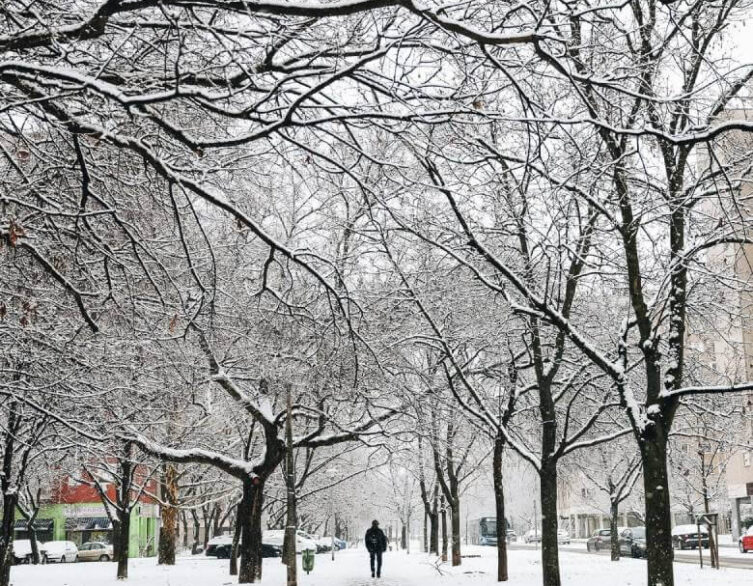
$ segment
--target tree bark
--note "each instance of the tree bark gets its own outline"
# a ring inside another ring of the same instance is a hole
[[[192,554],[196,555],[199,551],[200,523],[198,515],[195,510],[191,510],[192,518],[193,523],[192,524],[193,531],[192,532]]]
[[[559,566],[558,547],[557,475],[556,462],[544,460],[540,473],[541,505],[542,521],[541,519],[543,586],[561,586]]]
[[[611,555],[611,561],[619,561],[620,557],[619,538],[617,529],[618,517],[618,503],[613,500],[610,504],[610,533]]]
[[[441,558],[443,562],[446,562],[448,558],[448,538],[447,517],[445,505],[444,501],[444,497],[442,497],[441,502],[441,519],[442,541],[442,547]]]
[[[119,545],[118,553],[114,556],[117,558],[117,576],[118,580],[124,580],[128,578],[129,547],[130,527],[130,515],[128,511],[123,511],[119,509],[117,512],[119,519],[118,525],[119,533],[118,539]],[[114,526],[113,531],[116,531]]]
[[[15,452],[15,435],[17,428],[17,405],[16,401],[11,401],[9,408],[3,457],[2,476],[0,483],[2,489],[3,503],[2,525],[0,529],[0,586],[8,586],[10,579],[10,569],[13,562],[13,550],[14,518],[17,501],[17,489],[11,485],[14,450]]]
[[[429,547],[430,553],[434,553],[435,555],[439,555],[439,517],[438,504],[437,487],[435,486],[432,509],[429,515],[430,523],[430,545]]]
[[[32,559],[31,558],[32,564],[37,565],[40,563],[40,556],[38,540],[36,535],[36,531],[32,527],[30,523],[29,528],[29,534],[31,551]]]
[[[178,510],[176,506],[178,499],[177,471],[174,465],[170,463],[166,463],[164,467],[164,472],[162,486],[162,499],[164,504],[161,508],[161,525],[159,533],[158,560],[158,564],[175,565],[176,551],[176,542],[178,519]]]
[[[244,513],[244,509],[241,501],[237,508],[233,539],[229,564],[229,571],[230,575],[238,575],[238,566],[239,544],[241,536],[241,523],[240,521],[241,517]]]
[[[667,448],[666,439],[656,425],[650,425],[650,437],[642,437],[639,443],[642,455],[645,502],[645,512],[648,582],[648,586],[674,586],[673,565],[673,554],[671,535],[671,515],[667,466]]]
[[[460,505],[459,495],[458,497],[453,498],[450,504],[451,510],[451,532],[452,566],[457,566],[461,565],[461,528]]]
[[[181,511],[180,517],[182,525],[183,530],[182,543],[183,548],[186,549],[188,548],[189,539],[188,534],[188,523],[185,511]]]
[[[493,462],[493,480],[495,501],[496,517],[497,551],[497,581],[503,582],[508,580],[507,541],[507,525],[506,523],[502,466],[505,441],[502,435],[498,434],[495,439],[494,445]]]
[[[261,514],[263,502],[263,495],[264,483],[259,477],[247,478],[243,479],[243,495],[241,505],[244,509],[244,514],[238,518],[241,525],[241,552],[239,568],[239,583],[253,583],[261,579],[262,573],[261,543],[262,539],[261,522]]]
[[[287,586],[297,586],[296,534],[298,521],[297,514],[295,466],[293,447],[292,416],[292,409],[290,389],[287,389],[287,415],[285,427],[286,439],[285,472],[285,479],[287,500],[286,523],[284,538],[284,549],[283,558],[287,568]]]

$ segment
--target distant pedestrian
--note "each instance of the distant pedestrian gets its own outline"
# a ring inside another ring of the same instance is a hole
[[[381,577],[382,561],[382,554],[386,551],[387,545],[387,539],[384,533],[379,527],[379,522],[375,519],[365,535],[365,542],[370,558],[370,565],[372,578],[376,576],[377,578]],[[376,561],[376,574],[375,571],[375,559]]]

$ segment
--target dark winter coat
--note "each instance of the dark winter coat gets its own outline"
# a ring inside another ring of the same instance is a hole
[[[382,552],[386,551],[387,545],[387,540],[383,531],[378,527],[370,527],[365,534],[365,541],[366,547],[369,552]]]

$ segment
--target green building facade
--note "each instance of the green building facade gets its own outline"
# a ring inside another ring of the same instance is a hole
[[[54,504],[42,505],[34,524],[37,531],[37,537],[40,541],[61,540],[74,541],[78,546],[90,541],[100,541],[112,544],[112,528],[102,503],[78,503],[76,504]],[[132,509],[129,536],[129,557],[150,557],[157,555],[157,544],[159,529],[159,512],[156,505],[139,503]],[[28,539],[28,524],[18,510],[16,516],[15,539]]]

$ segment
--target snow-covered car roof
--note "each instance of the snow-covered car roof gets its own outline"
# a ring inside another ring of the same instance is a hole
[[[13,545],[13,550],[16,555],[19,556],[31,553],[31,544],[30,540],[14,540]],[[40,543],[40,549],[42,544]]]
[[[208,545],[231,544],[233,540],[232,536],[228,535],[222,535],[214,537],[207,542]]]
[[[684,525],[679,525],[672,529],[672,536],[687,534],[697,534],[699,531],[698,526],[690,524]],[[709,533],[706,527],[702,525],[700,528],[700,533],[705,534]]]
[[[65,550],[70,542],[66,541],[51,541],[46,543],[40,548],[44,551],[48,552],[52,551]]]

